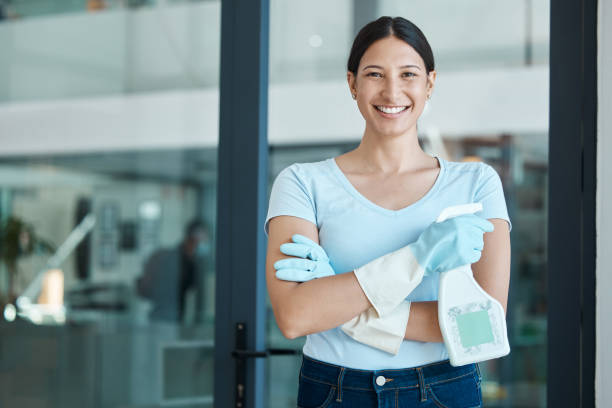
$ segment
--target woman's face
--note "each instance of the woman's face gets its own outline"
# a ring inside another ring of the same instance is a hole
[[[436,74],[433,70],[428,75],[422,58],[410,45],[394,36],[389,36],[373,43],[362,56],[356,77],[352,72],[348,71],[348,80],[351,93],[356,96],[357,105],[366,122],[366,129],[380,134],[392,136],[402,135],[416,129],[417,120],[424,108],[428,95],[432,92]]]

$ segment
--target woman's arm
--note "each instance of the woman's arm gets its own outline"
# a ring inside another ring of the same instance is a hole
[[[485,233],[483,237],[484,245],[480,260],[472,265],[472,269],[475,279],[486,292],[500,302],[506,311],[509,286],[511,252],[508,222],[502,219],[488,219],[494,226],[494,231]],[[436,301],[430,302],[411,302],[410,315],[404,339],[428,342],[443,342],[438,320],[438,305]]]
[[[284,336],[291,339],[313,333],[335,328],[356,316],[371,306],[353,272],[349,272],[301,283],[280,280],[276,278],[274,264],[279,259],[288,258],[280,250],[280,245],[290,241],[293,234],[301,234],[319,244],[317,225],[301,218],[289,216],[276,216],[269,221],[269,233],[266,263],[266,271],[267,287],[277,324]]]

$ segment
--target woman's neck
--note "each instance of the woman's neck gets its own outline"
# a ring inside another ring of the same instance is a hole
[[[358,164],[361,169],[360,173],[374,173],[394,175],[414,171],[422,168],[431,164],[432,158],[422,150],[418,142],[416,127],[413,132],[398,136],[379,135],[366,129],[361,142],[357,148],[351,152],[352,159]]]

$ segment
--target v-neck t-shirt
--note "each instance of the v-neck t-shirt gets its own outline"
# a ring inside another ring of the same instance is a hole
[[[508,221],[510,231],[512,227],[508,214],[501,180],[494,168],[484,162],[452,162],[435,155],[440,165],[440,171],[434,184],[426,194],[415,202],[401,209],[393,210],[381,207],[365,197],[353,186],[338,166],[334,158],[312,163],[294,163],[281,171],[273,183],[264,230],[268,235],[268,221],[274,217],[284,215],[302,218],[311,222],[317,226],[320,244],[329,257],[331,265],[336,273],[350,272],[385,254],[395,251],[415,241],[427,226],[434,222],[442,210],[448,206],[479,202],[483,204],[483,210],[476,214],[486,219],[499,218]],[[326,331],[308,335],[303,350],[305,355],[321,361],[352,368],[373,370],[411,367],[449,359],[443,343],[404,340],[397,355],[393,355],[356,341],[337,327]],[[426,276],[406,299],[414,302],[438,300],[438,276]]]

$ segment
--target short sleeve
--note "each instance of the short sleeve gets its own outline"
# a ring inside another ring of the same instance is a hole
[[[481,169],[475,194],[474,202],[481,202],[483,206],[483,211],[477,214],[487,219],[494,218],[504,219],[508,222],[510,232],[512,228],[512,224],[509,218],[503,188],[500,177],[494,168],[486,163],[482,163]]]
[[[268,224],[270,219],[277,216],[284,215],[297,217],[305,219],[316,225],[316,215],[313,197],[304,180],[300,178],[299,170],[296,163],[280,171],[274,182],[271,191],[267,215],[264,226],[264,232],[268,237]]]

